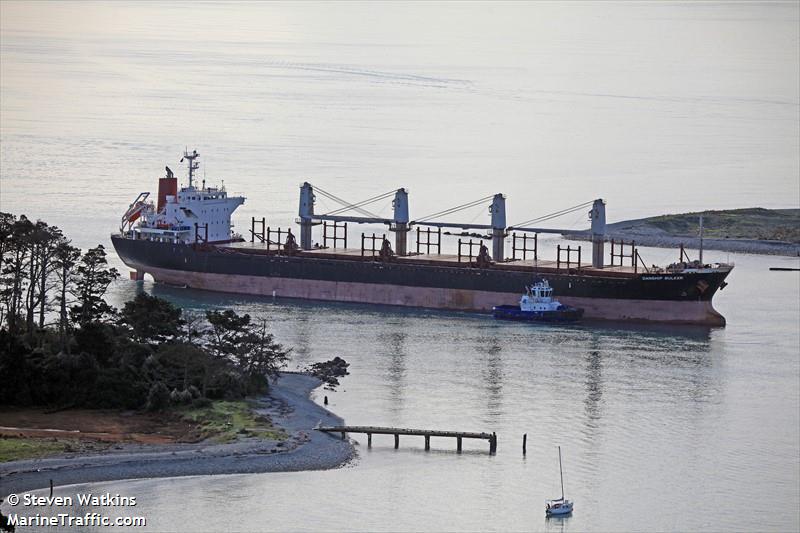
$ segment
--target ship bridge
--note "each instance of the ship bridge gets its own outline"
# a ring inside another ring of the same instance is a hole
[[[195,150],[190,153],[186,150],[180,162],[188,162],[188,185],[178,190],[177,179],[170,168],[166,166],[166,176],[159,180],[158,204],[154,205],[145,201],[150,193],[142,193],[130,207],[122,219],[121,232],[133,239],[189,244],[196,243],[226,243],[232,240],[232,228],[231,217],[233,213],[246,199],[241,196],[229,196],[223,184],[219,187],[206,186],[206,179],[202,180],[200,188],[196,186],[195,172],[200,166],[196,160],[201,155]],[[132,224],[138,220],[139,224]]]

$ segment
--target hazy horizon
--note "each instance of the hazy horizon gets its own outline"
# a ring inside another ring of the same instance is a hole
[[[40,217],[76,235],[89,209],[96,225],[111,233],[124,209],[141,190],[153,191],[166,163],[183,179],[186,170],[177,162],[185,145],[198,150],[204,176],[248,197],[234,220],[265,216],[276,225],[289,224],[296,215],[298,185],[306,180],[355,202],[400,186],[409,187],[412,218],[497,192],[507,194],[509,224],[599,197],[607,199],[609,222],[663,214],[748,207],[789,208],[800,206],[799,4],[489,3],[279,3],[213,4],[1,2],[0,7],[0,209]],[[584,215],[559,224],[586,227]],[[468,218],[484,216],[483,208],[468,213]]]

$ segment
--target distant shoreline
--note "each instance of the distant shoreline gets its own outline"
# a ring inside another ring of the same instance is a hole
[[[682,243],[685,248],[697,250],[700,246],[700,220],[703,219],[703,249],[743,253],[800,257],[800,209],[767,209],[755,207],[751,208],[720,210],[663,215],[612,223],[605,227],[606,240],[635,241],[637,245],[678,249]],[[573,240],[588,240],[591,234],[587,231],[572,233],[563,237]]]
[[[347,463],[355,456],[355,449],[351,443],[312,429],[319,423],[339,426],[344,420],[310,400],[310,392],[324,383],[315,377],[303,374],[283,373],[270,388],[263,411],[291,436],[287,441],[281,442],[248,439],[226,444],[200,443],[196,444],[144,445],[124,445],[121,450],[97,454],[54,457],[14,461],[0,464],[0,497],[47,487],[51,478],[56,486],[130,479],[247,473],[280,472],[333,469]]]
[[[781,241],[774,241],[751,239],[731,239],[703,238],[703,249],[708,250],[765,255],[770,255],[792,257],[800,257],[800,243],[792,243]],[[634,241],[636,245],[650,247],[678,249],[682,243],[688,252],[699,250],[701,239],[666,235],[650,235],[632,232],[613,232],[606,235],[607,243],[612,239],[618,241],[623,240],[627,243]],[[583,241],[591,240],[587,232],[586,236],[573,234],[563,236],[566,240]],[[676,250],[676,261],[678,259]]]

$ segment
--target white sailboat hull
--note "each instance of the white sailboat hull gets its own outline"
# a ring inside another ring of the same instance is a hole
[[[546,515],[565,515],[571,513],[573,510],[573,502],[568,500],[549,500],[546,505]]]

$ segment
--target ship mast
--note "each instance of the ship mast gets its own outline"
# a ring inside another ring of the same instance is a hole
[[[559,464],[561,483],[562,494],[561,495],[561,500],[564,500],[564,493],[563,476],[563,472],[561,454],[561,448],[562,447],[558,446],[559,456]]]
[[[193,174],[195,169],[196,171],[199,167],[199,163],[196,163],[194,160],[200,156],[195,149],[191,154],[186,149],[184,155],[180,162],[184,162],[184,159],[188,160],[188,168],[189,172],[188,177],[189,180],[188,187],[192,189],[193,183]]]

